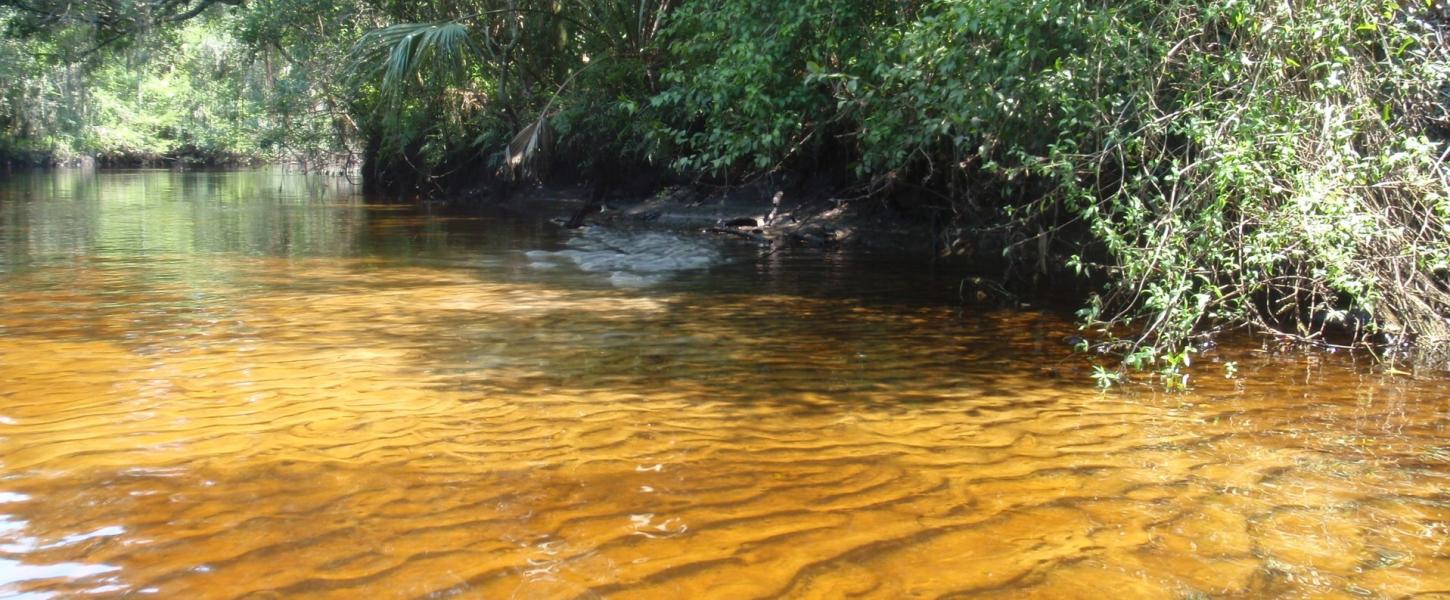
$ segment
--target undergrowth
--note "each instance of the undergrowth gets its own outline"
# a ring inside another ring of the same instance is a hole
[[[922,4],[896,27],[861,27],[870,41],[818,61],[788,46],[777,53],[741,38],[704,69],[679,64],[681,88],[660,97],[702,116],[704,127],[691,138],[676,132],[685,165],[777,164],[802,143],[774,143],[764,159],[749,140],[778,141],[780,111],[812,115],[786,131],[800,141],[844,131],[859,159],[854,167],[868,189],[883,196],[914,185],[941,191],[963,232],[1001,232],[1007,254],[1043,277],[1063,263],[1077,277],[1103,282],[1079,315],[1111,341],[1102,346],[1136,365],[1166,365],[1182,356],[1193,334],[1246,324],[1304,340],[1438,345],[1450,341],[1450,202],[1447,190],[1446,102],[1450,81],[1440,6],[1367,0],[1345,2],[996,0],[941,0]],[[797,74],[795,94],[809,91],[825,97],[810,113],[792,105],[756,117],[761,102],[722,102],[704,94],[760,63]],[[715,21],[713,34],[690,33],[682,45],[713,43],[749,14]]]

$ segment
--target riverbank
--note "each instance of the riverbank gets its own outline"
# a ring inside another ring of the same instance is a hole
[[[0,93],[0,144],[6,139],[94,153],[250,155],[359,149],[366,181],[409,194],[451,194],[457,187],[496,185],[502,195],[522,181],[588,181],[598,201],[639,179],[743,191],[756,206],[716,215],[715,233],[777,244],[832,245],[901,238],[928,261],[963,255],[981,272],[1024,295],[1067,285],[1085,323],[1118,334],[1109,351],[1134,364],[1172,365],[1202,335],[1249,326],[1311,342],[1450,344],[1450,118],[1442,103],[1450,66],[1446,11],[1430,5],[1346,3],[1225,5],[1203,0],[1134,0],[1109,6],[1044,0],[1008,11],[997,1],[953,0],[913,6],[833,0],[816,3],[626,2],[597,15],[594,3],[501,11],[470,2],[420,7],[341,2],[301,19],[292,10],[240,6],[207,19],[140,28],[129,43],[96,54],[90,65],[60,65],[38,49],[100,26],[84,12],[0,11],[20,36],[7,47],[22,84]],[[640,209],[664,217],[710,198]],[[856,222],[879,217],[893,223],[865,235]]]
[[[5,154],[0,152],[0,170],[9,172],[56,169],[111,169],[116,170],[139,169],[176,169],[227,170],[274,167],[299,170],[306,172],[359,178],[355,155],[338,155],[282,159],[267,156],[188,154],[167,155],[129,154],[109,156],[95,155],[60,155],[47,151],[35,151]]]
[[[928,210],[907,210],[877,198],[842,199],[820,190],[776,195],[760,185],[723,192],[688,186],[672,186],[641,198],[611,198],[596,212],[588,211],[583,223],[615,228],[653,228],[742,241],[760,246],[764,256],[790,249],[808,248],[824,252],[865,252],[901,257],[954,280],[957,291],[953,300],[963,306],[1010,307],[1047,307],[1067,316],[1078,310],[1104,282],[1099,278],[1086,278],[1059,267],[1068,257],[1049,255],[1030,266],[1044,269],[1037,273],[1003,257],[1000,250],[1006,242],[988,232],[967,233]],[[1256,344],[1269,353],[1357,351],[1392,372],[1401,367],[1450,373],[1450,349],[1440,342],[1426,342],[1385,332],[1372,336],[1362,333],[1370,318],[1365,312],[1353,312],[1338,322],[1324,313],[1307,314],[1304,322],[1278,329],[1252,324],[1223,324],[1196,332],[1175,361],[1165,365],[1122,354],[1120,343],[1133,332],[1092,327],[1090,322],[1067,345],[1082,344],[1125,380],[1140,371],[1151,379],[1162,370],[1185,374],[1192,354],[1215,345],[1225,334],[1242,343]],[[588,186],[529,186],[507,195],[505,202],[524,210],[545,209],[557,215],[552,221],[560,227],[590,206]]]
[[[934,210],[910,210],[872,198],[845,199],[821,189],[789,192],[758,186],[722,191],[689,186],[667,186],[649,195],[612,197],[594,207],[588,185],[559,186],[537,185],[521,188],[499,198],[481,201],[479,193],[431,203],[463,212],[480,205],[508,205],[520,210],[545,210],[558,215],[552,221],[562,228],[573,218],[586,225],[684,231],[700,236],[724,238],[757,245],[767,254],[791,248],[872,253],[900,258],[963,280],[965,298],[970,302],[1017,303],[1018,296],[1037,297],[1039,305],[1052,300],[1045,294],[1022,288],[1010,291],[1005,283],[1011,263],[984,253],[982,247],[965,243]],[[1071,291],[1070,278],[1062,286],[1044,286],[1061,295],[1052,303],[1066,309],[1081,296]]]
[[[0,155],[0,164],[7,170],[27,169],[74,168],[134,169],[139,168],[205,168],[216,169],[256,167],[276,162],[266,157],[254,156],[233,156],[190,154],[163,155],[147,154],[94,155],[88,154],[60,154],[50,151],[30,151]]]
[[[727,236],[758,243],[768,248],[799,247],[863,250],[913,258],[924,263],[948,263],[977,275],[1013,268],[1011,262],[991,253],[1005,242],[980,232],[969,240],[966,231],[952,221],[949,207],[903,203],[889,197],[851,197],[826,187],[753,185],[726,189],[687,185],[666,185],[631,194],[610,194],[607,199],[592,204],[593,188],[586,184],[533,184],[511,188],[502,193],[475,190],[439,197],[419,197],[418,201],[448,210],[467,211],[479,206],[508,205],[520,208],[559,205],[568,213],[559,218],[561,226],[572,217],[590,223],[694,230],[706,235]],[[1051,265],[1067,257],[1055,256],[1043,261]],[[1066,277],[1066,273],[1048,267],[1048,272]]]

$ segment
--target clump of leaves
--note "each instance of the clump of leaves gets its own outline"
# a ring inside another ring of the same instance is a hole
[[[1100,389],[1105,390],[1110,388],[1121,381],[1123,377],[1121,373],[1115,370],[1110,370],[1101,365],[1094,365],[1091,377]]]
[[[1442,41],[1444,24],[1427,5],[1367,0],[1302,5],[1253,1],[1131,0],[1104,4],[1079,0],[942,0],[926,3],[877,65],[838,73],[835,93],[854,119],[863,175],[891,179],[909,172],[952,192],[958,218],[988,221],[1010,240],[1006,252],[1040,273],[1061,255],[1075,274],[1104,282],[1080,313],[1086,323],[1137,332],[1115,346],[1128,361],[1149,347],[1160,357],[1180,354],[1197,331],[1248,324],[1318,340],[1337,323],[1366,339],[1372,333],[1412,336],[1429,343],[1450,342],[1450,174],[1445,90],[1450,88],[1450,61]]]

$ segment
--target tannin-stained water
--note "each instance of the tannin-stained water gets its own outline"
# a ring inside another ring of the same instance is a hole
[[[916,265],[859,254],[774,253],[721,241],[678,262],[688,270],[592,271],[567,261],[587,247],[629,255],[627,230],[582,245],[539,215],[498,211],[442,218],[405,206],[366,203],[340,181],[274,172],[181,173],[155,172],[18,174],[0,182],[0,597],[333,598],[1363,598],[1450,597],[1450,380],[1434,374],[1397,375],[1341,355],[1268,353],[1232,343],[1197,357],[1186,394],[1135,386],[1099,393],[1061,338],[1076,332],[1071,322],[1052,313],[954,308],[954,280]],[[667,253],[670,240],[649,236],[650,254]]]

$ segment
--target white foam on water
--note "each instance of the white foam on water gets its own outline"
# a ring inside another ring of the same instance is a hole
[[[668,232],[649,231],[643,232],[595,227],[589,227],[580,230],[566,242],[567,249],[556,251],[533,250],[525,252],[531,268],[548,269],[567,262],[586,272],[607,274],[611,284],[620,287],[645,287],[659,283],[672,274],[682,271],[708,268],[723,261],[723,255],[713,241],[697,237]]]
[[[622,271],[612,273],[609,278],[610,283],[615,286],[628,288],[633,287],[647,287],[658,283],[664,279],[664,276],[658,275],[641,275]]]

